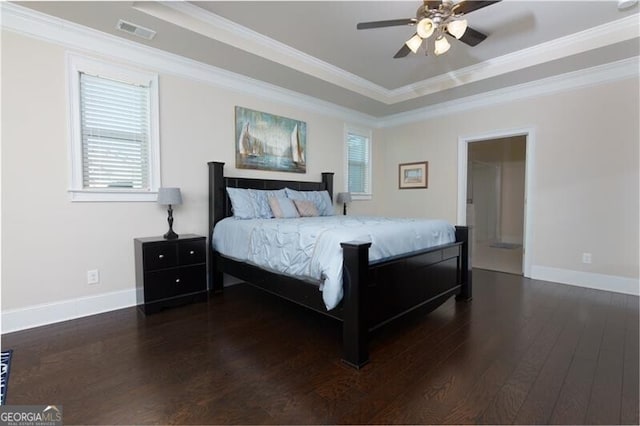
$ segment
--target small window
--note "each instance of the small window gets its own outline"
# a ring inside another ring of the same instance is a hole
[[[347,126],[346,130],[347,176],[347,191],[351,193],[354,199],[370,199],[372,194],[371,185],[371,131]]]
[[[125,69],[90,59],[70,56],[70,84],[72,128],[71,148],[72,158],[71,197],[73,201],[154,201],[159,183],[159,143],[158,138],[157,75]]]

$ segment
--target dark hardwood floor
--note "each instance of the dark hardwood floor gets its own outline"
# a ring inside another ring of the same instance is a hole
[[[429,315],[412,315],[384,328],[372,336],[370,364],[358,372],[340,363],[341,331],[338,323],[244,285],[234,286],[207,302],[173,309],[146,317],[131,308],[2,336],[2,347],[14,349],[7,404],[62,404],[65,424],[408,424],[639,424],[639,337],[638,297],[530,280],[515,275],[474,270],[474,301],[466,304],[449,301]]]

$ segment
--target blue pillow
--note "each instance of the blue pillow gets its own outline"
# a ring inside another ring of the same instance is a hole
[[[268,202],[276,218],[295,218],[299,217],[298,211],[293,201],[289,198],[285,198],[269,197]]]
[[[321,217],[322,216],[330,216],[335,215],[335,213],[332,201],[327,191],[301,191],[293,190],[289,188],[285,188],[286,193],[288,198],[295,200],[305,200],[314,202]]]
[[[257,217],[262,218],[273,218],[274,215],[268,201],[268,197],[284,198],[286,197],[286,193],[284,189],[276,190],[261,190],[249,189],[249,194],[251,195],[254,205]]]
[[[255,206],[248,189],[234,188],[227,187],[226,189],[231,201],[233,216],[240,219],[252,219],[257,217]]]

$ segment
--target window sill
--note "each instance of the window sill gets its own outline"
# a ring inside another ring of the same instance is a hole
[[[155,202],[157,199],[157,191],[129,191],[107,190],[103,191],[95,190],[69,190],[70,201],[75,202]]]
[[[353,201],[372,200],[372,194],[353,194],[352,192],[351,196]]]

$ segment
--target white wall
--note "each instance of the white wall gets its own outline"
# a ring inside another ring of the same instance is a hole
[[[536,204],[531,218],[534,228],[532,259],[538,277],[557,277],[562,273],[585,273],[579,277],[619,281],[621,286],[634,286],[637,294],[638,268],[638,78],[418,121],[373,131],[373,200],[351,203],[350,214],[437,217],[456,222],[457,196],[457,138],[528,126],[536,129],[535,175],[532,197]],[[160,235],[166,231],[166,211],[154,203],[70,203],[68,196],[68,143],[65,56],[64,42],[50,42],[2,31],[2,307],[3,331],[84,315],[134,304],[133,237]],[[344,187],[343,136],[345,123],[353,123],[352,114],[299,106],[312,104],[302,99],[300,104],[270,100],[263,89],[241,90],[211,81],[206,70],[196,69],[194,78],[160,70],[161,158],[162,184],[182,187],[185,204],[175,209],[175,228],[178,233],[207,233],[207,160],[226,161],[229,175],[318,180],[322,171],[336,171],[335,191]],[[308,122],[308,172],[304,176],[281,173],[234,170],[233,120],[235,104]],[[398,163],[429,160],[429,188],[425,190],[398,190]],[[86,285],[86,270],[100,269],[101,284],[93,286]],[[580,264],[581,252],[593,253],[593,265]],[[55,28],[66,36],[67,26]],[[185,69],[184,63],[175,63],[176,68]]]
[[[132,304],[135,285],[133,243],[135,237],[160,235],[167,230],[166,210],[154,203],[82,203],[69,201],[68,114],[66,91],[65,47],[3,30],[2,39],[2,315],[11,322],[5,314],[38,306],[44,308],[61,302],[60,310],[74,309],[78,300],[98,301],[94,296],[117,294],[119,303]],[[207,161],[224,161],[229,175],[284,179],[319,180],[322,171],[335,171],[335,190],[343,187],[343,146],[344,120],[215,86],[191,79],[160,73],[161,178],[163,186],[180,186],[185,203],[174,210],[174,229],[179,233],[207,234]],[[302,120],[308,124],[307,171],[305,175],[234,169],[234,109],[237,105]],[[100,284],[91,287],[85,282],[88,269],[100,270]]]
[[[533,208],[531,218],[532,236],[530,257],[533,277],[628,292],[638,294],[639,240],[639,89],[637,76],[634,78],[461,112],[385,129],[386,146],[383,153],[386,163],[375,172],[389,176],[396,174],[398,163],[429,160],[429,190],[400,191],[392,178],[385,186],[385,203],[380,207],[383,214],[400,215],[411,213],[427,217],[441,217],[455,222],[457,202],[457,145],[459,139],[515,129],[535,128],[535,146],[532,191],[529,195]],[[593,253],[593,264],[582,264],[582,252]]]

